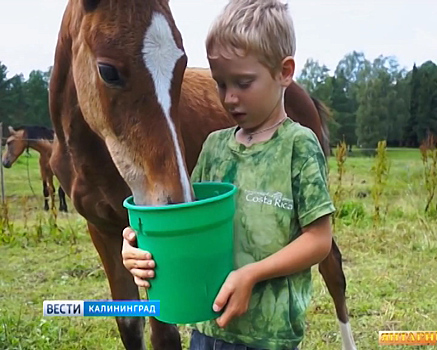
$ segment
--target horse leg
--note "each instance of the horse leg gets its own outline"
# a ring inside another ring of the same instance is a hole
[[[348,312],[346,304],[346,282],[342,266],[342,257],[340,251],[333,238],[331,252],[319,265],[319,270],[326,284],[330,294],[334,301],[337,317],[339,322],[342,339],[342,350],[356,350],[356,346],[354,340],[351,328],[349,321]]]
[[[122,242],[122,230],[120,227],[119,233],[109,234],[105,234],[100,231],[93,225],[88,222],[88,227],[93,242],[101,258],[110,286],[112,298],[115,300],[139,300],[139,291],[130,272],[123,265],[121,256]],[[144,338],[144,330],[145,320],[141,317],[117,317],[116,320],[123,344],[127,350],[141,350],[145,349]],[[150,322],[152,330],[152,345],[155,350],[176,350],[181,349],[181,344],[179,332],[175,326],[162,323],[154,318],[150,318]]]
[[[121,255],[122,241],[122,235],[109,234],[105,234],[100,231],[93,225],[88,222],[88,228],[93,242],[98,252],[108,279],[113,300],[138,300],[139,296],[138,289],[135,284],[132,277],[122,263]],[[116,320],[123,344],[127,350],[145,350],[143,335],[144,327],[144,318],[138,317],[116,317]]]
[[[49,209],[48,199],[49,195],[47,183],[44,179],[43,182],[43,187],[44,205],[44,210],[46,211],[50,210]]]
[[[151,329],[151,340],[152,346],[154,350],[182,350],[180,336],[179,331],[175,325],[164,323],[156,319],[157,318],[150,317],[149,322]]]
[[[40,172],[41,178],[43,182],[44,207],[44,210],[47,211],[50,209],[48,204],[49,196],[51,197],[53,192],[53,181],[54,180],[50,179],[50,174],[47,172],[47,168],[45,162],[45,158],[41,155],[39,159]],[[53,206],[53,198],[52,200],[52,208]]]
[[[58,189],[59,203],[59,210],[62,212],[68,212],[67,204],[66,200],[65,193],[61,186],[60,185]]]
[[[53,181],[53,176],[52,174],[47,177],[47,180],[48,190],[49,194],[51,203],[51,209],[53,210],[55,207],[55,187]]]

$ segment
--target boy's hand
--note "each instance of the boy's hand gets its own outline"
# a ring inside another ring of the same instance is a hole
[[[243,315],[247,311],[253,288],[255,284],[255,280],[251,271],[249,264],[239,269],[230,273],[221,288],[214,302],[213,309],[216,312],[220,311],[225,305],[226,307],[224,312],[220,317],[216,319],[218,326],[222,328],[226,327],[231,320],[235,317]]]
[[[129,226],[123,230],[123,243],[122,252],[123,264],[130,272],[134,276],[134,280],[136,284],[140,287],[144,287],[149,288],[150,286],[149,282],[144,279],[150,279],[154,277],[154,273],[155,263],[153,259],[152,261],[152,256],[149,252],[135,248],[136,242],[136,238],[135,233]]]

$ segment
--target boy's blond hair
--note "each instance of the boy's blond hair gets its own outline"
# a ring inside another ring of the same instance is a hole
[[[226,57],[227,53],[236,54],[240,56],[250,54],[254,54],[272,73],[277,71],[281,66],[282,61],[285,57],[290,56],[294,57],[296,48],[296,42],[293,22],[291,17],[288,12],[288,5],[278,0],[231,0],[223,11],[215,21],[211,27],[206,40],[206,48],[208,57],[212,58],[213,50],[219,50],[220,55]]]

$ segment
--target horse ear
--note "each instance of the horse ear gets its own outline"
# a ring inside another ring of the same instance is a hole
[[[16,133],[16,132],[13,128],[12,126],[8,126],[9,133],[12,135]]]
[[[87,12],[91,12],[95,10],[98,6],[100,2],[100,0],[82,0],[82,3],[85,11]]]

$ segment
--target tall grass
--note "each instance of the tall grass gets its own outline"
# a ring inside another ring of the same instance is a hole
[[[434,199],[437,187],[437,150],[436,143],[437,145],[437,140],[435,136],[430,133],[427,138],[421,143],[420,149],[424,171],[425,185],[426,190],[427,194],[426,197],[425,212],[428,212],[432,203]]]
[[[337,208],[341,207],[344,196],[343,179],[345,175],[346,169],[345,165],[347,157],[347,144],[343,141],[337,145],[335,153],[335,157],[337,165],[337,170],[336,174],[337,178],[337,183],[333,195],[333,202],[335,207]],[[336,223],[336,219],[341,211],[336,211],[332,219],[334,228]]]
[[[373,220],[374,228],[378,227],[380,223],[381,219],[381,214],[382,196],[388,177],[390,167],[386,149],[386,143],[387,142],[383,141],[378,142],[377,151],[374,164],[372,168],[373,178],[373,184],[371,193],[374,204],[374,209]]]

